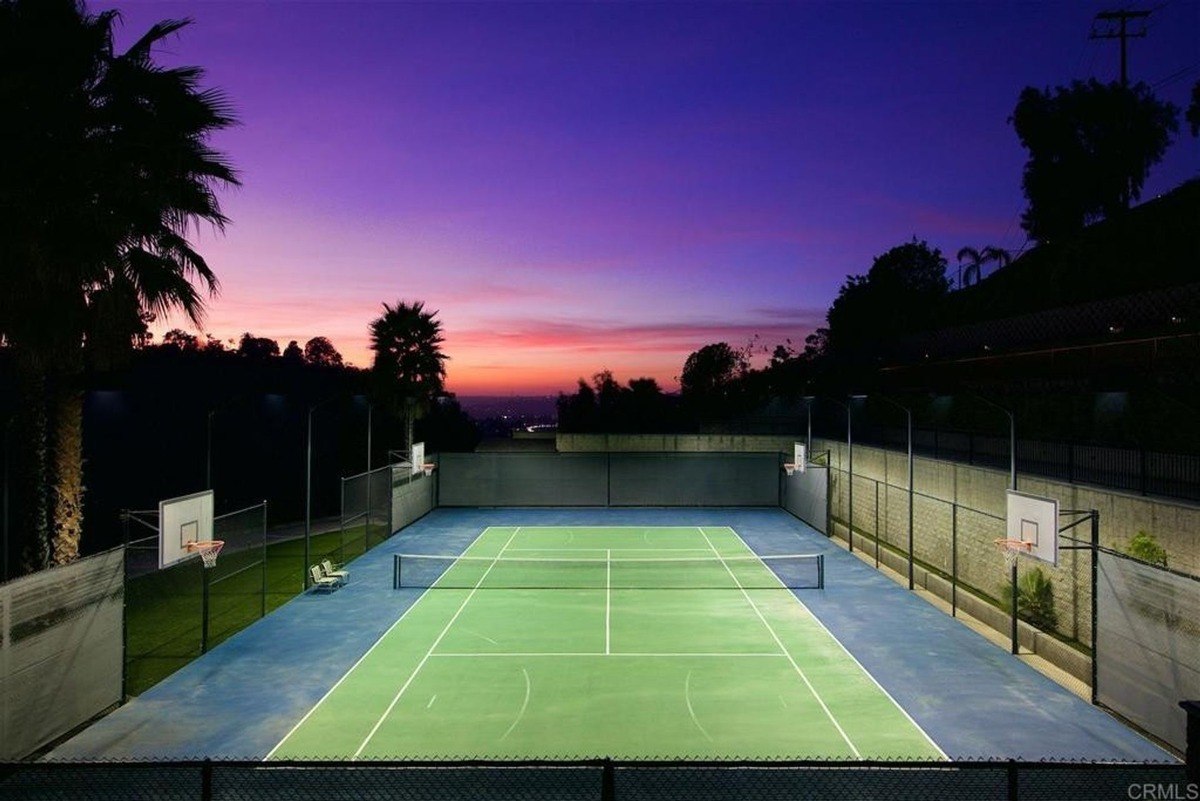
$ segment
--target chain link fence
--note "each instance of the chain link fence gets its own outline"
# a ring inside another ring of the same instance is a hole
[[[338,542],[331,542],[319,553],[313,556],[314,562],[325,558],[337,563],[344,563],[356,558],[387,539],[392,534],[392,491],[393,464],[341,479],[341,512]]]
[[[104,801],[135,799],[176,799],[183,801],[286,799],[293,801],[448,801],[468,798],[525,801],[792,801],[799,799],[863,799],[969,801],[1038,801],[1173,798],[1196,798],[1198,789],[1179,765],[977,762],[626,763],[613,761],[497,763],[463,762],[409,763],[204,762],[185,763],[27,763],[0,765],[0,799]]]
[[[907,576],[909,569],[910,501],[912,505],[912,569],[915,588],[929,591],[949,604],[952,616],[962,611],[1000,632],[1009,632],[1013,593],[1010,572],[996,541],[1007,536],[1005,515],[976,508],[907,487],[904,470],[893,471],[900,479],[886,480],[859,473],[860,452],[856,449],[855,474],[848,474],[835,445],[830,480],[830,520],[833,533],[880,566]],[[1062,549],[1057,566],[1024,558],[1018,560],[1017,610],[1021,624],[1017,632],[1021,646],[1042,653],[1054,652],[1056,662],[1079,680],[1090,682],[1092,638],[1092,556],[1088,549]],[[941,492],[936,474],[923,477],[918,469],[915,483]],[[891,476],[889,466],[878,471]],[[944,494],[954,496],[951,487]]]
[[[158,571],[157,566],[158,536],[130,541],[126,549],[127,582],[125,588],[125,695],[137,695],[282,604],[295,593],[299,566],[293,566],[287,547],[267,544],[267,506],[265,502],[213,518],[213,538],[226,542],[214,568],[208,573],[209,593],[208,613],[205,617],[203,599],[205,575],[200,559],[189,559]],[[128,514],[126,524],[143,521]]]

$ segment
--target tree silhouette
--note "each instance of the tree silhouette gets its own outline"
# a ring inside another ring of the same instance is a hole
[[[849,275],[827,313],[828,331],[813,343],[843,363],[864,363],[876,356],[880,349],[896,337],[931,327],[935,324],[938,301],[948,292],[950,284],[945,274],[946,262],[940,251],[915,238],[911,242],[893,248],[876,258],[867,275]]]
[[[193,352],[199,350],[201,347],[197,337],[179,328],[175,328],[166,332],[163,336],[162,346],[185,352]]]
[[[422,300],[411,303],[400,301],[394,306],[383,303],[384,313],[370,323],[370,341],[374,356],[372,371],[377,399],[386,406],[402,414],[405,420],[406,447],[412,447],[414,421],[429,408],[430,403],[444,391],[445,361],[448,357],[442,353],[442,323],[436,319],[437,311],[426,312]]]
[[[249,332],[244,332],[240,339],[237,351],[239,355],[255,360],[263,361],[280,356],[280,349],[278,343],[273,339],[255,336]]]
[[[1094,80],[1043,91],[1030,87],[1023,89],[1010,121],[1029,156],[1024,168],[1023,189],[1029,205],[1022,217],[1022,226],[1032,238],[1042,242],[1080,230],[1085,224],[1120,213],[1139,196],[1149,169],[1160,160],[1177,128],[1178,109],[1157,99],[1143,82],[1129,88],[1116,83],[1102,84]]]
[[[322,367],[344,367],[344,359],[328,338],[320,336],[308,340],[304,347],[304,361],[310,365]]]
[[[114,50],[115,11],[91,15],[75,0],[6,0],[0,4],[0,107],[6,115],[0,133],[0,335],[13,350],[22,388],[19,465],[23,480],[19,501],[28,570],[70,561],[77,555],[82,528],[82,374],[86,351],[100,340],[99,331],[130,331],[130,308],[159,315],[178,309],[195,321],[203,314],[203,292],[215,290],[217,278],[186,237],[198,222],[225,225],[215,190],[238,182],[234,171],[208,144],[209,134],[234,123],[223,94],[198,88],[203,72],[196,67],[162,68],[154,62],[152,48],[187,25],[186,20],[156,23],[123,54]]]
[[[282,359],[289,364],[298,365],[304,363],[304,352],[296,340],[291,340],[282,352]]]
[[[698,415],[705,416],[729,413],[736,394],[738,381],[746,375],[751,367],[746,353],[735,349],[724,341],[707,345],[692,353],[686,358],[680,378],[681,392],[683,399]]]
[[[968,246],[960,249],[957,254],[958,266],[958,281],[960,290],[964,286],[979,282],[982,277],[982,268],[989,263],[997,263],[1001,269],[1011,263],[1011,257],[1007,250],[992,246],[987,246],[980,250]]]

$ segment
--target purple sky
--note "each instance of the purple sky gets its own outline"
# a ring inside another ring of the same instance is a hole
[[[223,339],[245,331],[286,341],[327,335],[354,364],[369,365],[366,328],[384,300],[423,299],[445,322],[450,390],[465,394],[557,391],[605,367],[622,380],[649,374],[671,388],[688,353],[712,341],[800,342],[818,324],[846,274],[866,271],[873,256],[916,235],[952,255],[962,245],[1020,247],[1022,151],[1007,120],[1021,88],[1117,74],[1118,44],[1087,40],[1092,18],[1106,3],[566,4],[125,2],[92,4],[123,11],[122,47],[158,19],[188,16],[196,21],[161,54],[163,63],[199,64],[234,101],[243,124],[215,140],[241,170],[244,187],[223,197],[233,224],[224,237],[202,234],[199,245],[223,283],[204,328]],[[1200,72],[1200,3],[1172,0],[1152,15],[1147,38],[1130,42],[1130,78],[1154,83],[1188,70],[1156,91],[1182,107]],[[1197,141],[1182,133],[1146,185],[1147,198],[1200,173]]]

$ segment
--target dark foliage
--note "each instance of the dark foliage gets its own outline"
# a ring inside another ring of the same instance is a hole
[[[653,378],[635,378],[622,387],[609,370],[594,374],[591,384],[580,378],[576,392],[570,395],[560,394],[557,403],[559,430],[575,432],[629,433],[659,432],[677,429],[681,422],[678,416],[678,398],[665,394]]]
[[[866,275],[849,275],[828,312],[828,331],[825,335],[825,348],[840,362],[851,365],[872,363],[883,345],[897,337],[935,326],[939,301],[948,293],[950,285],[946,275],[946,260],[939,250],[915,239],[910,242],[893,248],[876,258]]]
[[[1021,94],[1010,121],[1029,156],[1023,174],[1023,187],[1029,206],[1022,216],[1022,226],[1033,239],[1046,242],[1080,230],[1085,224],[1118,215],[1139,197],[1149,169],[1160,161],[1177,127],[1178,108],[1158,100],[1143,82],[1128,88],[1117,83],[1103,84],[1093,79],[1087,82],[1075,81],[1069,86],[1043,90],[1027,87]]]

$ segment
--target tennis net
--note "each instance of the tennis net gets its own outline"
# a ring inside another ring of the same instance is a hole
[[[394,554],[393,588],[504,589],[818,589],[824,588],[824,556],[820,554],[671,558],[607,557],[591,558],[484,557],[410,554]]]

